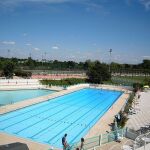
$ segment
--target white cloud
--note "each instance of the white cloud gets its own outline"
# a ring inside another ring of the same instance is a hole
[[[39,2],[44,3],[59,3],[72,2],[79,1],[77,0],[0,0],[0,5],[7,6],[11,5],[15,5],[26,2],[39,3]]]
[[[83,5],[84,3],[87,7],[87,9],[101,9],[102,7],[103,6],[97,3],[91,2],[93,1],[89,2],[88,1],[86,2],[83,1]]]
[[[108,14],[110,13],[104,9],[103,4],[106,1],[104,0],[97,1],[91,0],[0,0],[0,8],[4,9],[6,12],[6,10],[8,11],[12,11],[13,13],[14,9],[14,8],[24,5],[24,3],[28,3],[29,5],[29,3],[40,4],[61,4],[68,3],[79,4],[83,6],[84,6],[85,11],[89,12],[93,11],[91,12],[102,12],[107,15]]]
[[[141,4],[143,4],[145,6],[146,10],[149,10],[150,8],[150,0],[139,0]]]
[[[17,44],[13,41],[2,41],[1,43],[5,45],[14,45]]]
[[[77,0],[0,0],[0,11],[5,12],[3,13],[8,12],[12,12],[10,13],[14,12],[15,8],[22,6],[26,3],[31,4],[29,3],[40,4],[59,4],[69,2],[73,2]]]
[[[35,47],[36,48],[32,48],[36,51],[40,51],[40,49]]]
[[[52,46],[51,48],[55,50],[58,50],[60,48],[57,46]]]
[[[23,33],[23,36],[27,36],[27,33]]]
[[[41,2],[54,3],[58,3],[71,2],[76,0],[20,0],[20,1],[24,1],[37,2]],[[19,0],[18,0],[18,1],[19,1]]]
[[[93,43],[93,46],[97,46],[97,44],[95,43]]]
[[[25,45],[29,46],[33,45],[31,43],[26,43]]]
[[[149,59],[150,59],[150,56],[141,56],[146,59],[146,58]]]
[[[95,2],[92,1],[94,0],[0,0],[0,6],[6,7],[11,6],[17,6],[24,3],[42,3],[51,4],[55,4],[70,3],[78,3],[86,6],[88,10],[89,9],[98,9],[102,7],[99,3]]]
[[[73,59],[77,58],[75,57],[77,56],[70,54],[72,55],[68,56],[68,58]]]

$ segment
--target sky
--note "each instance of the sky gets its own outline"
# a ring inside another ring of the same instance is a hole
[[[143,59],[150,59],[150,0],[0,0],[0,57],[9,57],[27,58],[30,56],[34,59],[43,60],[41,59],[67,61],[69,60],[78,62],[90,59],[108,63],[112,62],[136,64],[141,63]],[[113,49],[110,56],[110,49]]]

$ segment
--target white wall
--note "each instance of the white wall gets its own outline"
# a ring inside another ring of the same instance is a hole
[[[72,89],[84,87],[83,88],[89,87],[89,84],[78,84],[76,85],[70,86],[65,89],[69,90]]]
[[[44,86],[42,85],[41,85],[38,79],[0,79],[0,88],[1,90],[10,89],[24,89],[28,88],[26,89],[31,88],[40,88]]]

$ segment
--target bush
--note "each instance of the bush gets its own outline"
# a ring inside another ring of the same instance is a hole
[[[81,83],[86,83],[86,79],[82,79],[72,78],[66,78],[68,79],[56,80],[41,80],[41,82],[43,85],[47,85],[52,86],[50,85],[59,86],[66,86],[73,85]]]
[[[133,101],[135,94],[134,92],[130,94],[128,101],[124,109],[124,111],[127,115],[129,112],[129,110],[132,106]]]
[[[9,61],[7,63],[6,61],[3,67],[3,73],[2,74],[7,78],[12,78],[13,76],[15,66],[13,62]]]
[[[150,87],[150,78],[145,78],[144,81],[144,85],[149,85]]]
[[[131,109],[133,101],[135,94],[133,91],[130,95],[126,105],[123,112],[121,110],[119,113],[121,119],[116,123],[118,123],[118,127],[119,125],[122,129],[124,127],[128,119],[127,114],[128,116],[129,110],[130,109]]]
[[[123,116],[119,124],[120,127],[123,128],[125,126],[128,119],[127,116]]]
[[[14,72],[16,76],[19,76],[25,78],[31,77],[32,73],[30,72],[18,70],[17,70]]]
[[[143,84],[141,83],[133,83],[133,90],[135,93],[139,90],[143,88]]]

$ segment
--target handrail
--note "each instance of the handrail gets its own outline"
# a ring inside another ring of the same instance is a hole
[[[126,128],[124,128],[122,129],[116,130],[109,133],[98,135],[100,136],[97,136],[90,138],[85,139],[84,146],[84,150],[93,148],[94,147],[100,146],[102,145],[110,142],[115,141],[118,139],[118,136],[122,138],[123,137],[125,137],[127,129],[126,131]],[[71,147],[70,149],[73,150],[77,148],[78,147],[80,147],[80,143],[78,140],[78,142],[71,144],[70,143]]]

